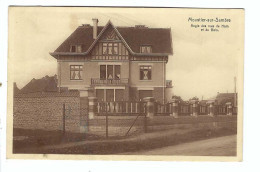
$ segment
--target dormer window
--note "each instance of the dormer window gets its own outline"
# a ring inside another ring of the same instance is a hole
[[[140,52],[143,53],[152,53],[152,47],[149,45],[143,45],[141,46],[140,47]]]
[[[70,52],[82,52],[82,46],[80,45],[71,45]]]

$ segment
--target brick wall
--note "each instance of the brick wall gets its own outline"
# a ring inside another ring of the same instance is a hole
[[[70,110],[66,110],[65,127],[66,131],[71,132],[79,132],[80,120],[80,101],[78,92],[58,93],[42,93],[22,94],[14,96],[13,117],[13,128],[31,129],[54,130],[63,130],[63,105],[65,102],[66,109],[72,109]]]

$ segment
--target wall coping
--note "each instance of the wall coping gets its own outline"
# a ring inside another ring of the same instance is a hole
[[[14,95],[14,98],[36,98],[51,97],[79,97],[79,91],[71,91],[67,92],[33,92],[35,93],[18,94]]]

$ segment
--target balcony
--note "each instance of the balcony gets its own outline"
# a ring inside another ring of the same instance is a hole
[[[128,78],[114,79],[104,79],[96,78],[92,78],[91,81],[91,85],[96,85],[94,86],[99,85],[127,85],[129,81]]]

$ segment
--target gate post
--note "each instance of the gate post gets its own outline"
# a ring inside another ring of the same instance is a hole
[[[66,125],[65,127],[66,123],[66,115],[65,102],[63,105],[63,137],[65,135],[66,131]]]
[[[228,102],[226,103],[227,107],[227,114],[228,116],[232,116],[232,103],[230,102]]]
[[[196,99],[192,100],[191,104],[192,102],[192,112],[193,110],[192,115],[193,116],[197,117],[198,115],[198,100],[194,100]]]
[[[178,118],[178,102],[179,104],[178,98],[177,100],[174,96],[171,101],[171,105],[172,107],[170,116],[173,116],[174,118]]]
[[[208,115],[213,117],[215,115],[214,112],[214,102],[210,102],[208,103],[209,105],[209,111]]]
[[[149,118],[153,118],[153,117],[155,113],[155,99],[152,97],[146,97],[142,99],[146,102],[146,105],[147,115],[145,115]]]
[[[194,98],[190,99],[191,107],[191,116],[193,116],[197,117],[198,115],[198,102],[199,102],[197,97],[192,97]]]
[[[89,97],[89,119],[94,119],[95,116],[97,111],[97,98],[95,97]]]
[[[89,131],[88,114],[88,104],[89,106],[88,99],[88,90],[81,90],[79,91],[80,95],[79,94],[80,102],[80,110],[79,108],[80,114],[80,122],[79,120],[80,133],[87,133]]]

